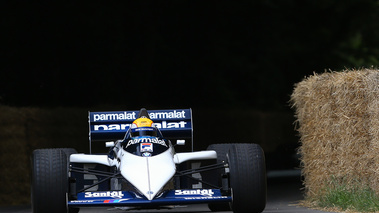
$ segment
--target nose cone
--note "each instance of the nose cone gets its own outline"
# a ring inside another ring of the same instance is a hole
[[[122,156],[120,168],[122,176],[127,180],[141,192],[148,200],[152,200],[160,191],[173,176],[176,171],[176,167],[173,161],[172,153],[171,148],[166,151],[156,156],[150,157],[143,157],[134,155],[124,151]]]

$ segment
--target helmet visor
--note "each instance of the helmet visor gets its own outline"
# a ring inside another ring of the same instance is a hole
[[[155,136],[156,138],[157,134],[157,130],[153,127],[141,127],[139,128],[134,128],[133,130],[133,127],[131,131],[131,135],[132,137],[143,136]]]

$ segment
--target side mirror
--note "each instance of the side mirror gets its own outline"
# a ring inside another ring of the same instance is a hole
[[[176,145],[185,145],[185,140],[177,140],[176,143]]]
[[[112,147],[116,144],[112,141],[108,142],[105,142],[105,146],[108,147]]]

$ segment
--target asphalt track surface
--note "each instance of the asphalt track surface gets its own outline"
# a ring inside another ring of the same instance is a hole
[[[310,209],[297,205],[298,201],[302,200],[303,197],[301,189],[302,187],[300,179],[296,172],[281,171],[281,172],[268,173],[268,201],[264,213],[326,213],[322,211]],[[146,212],[153,213],[151,212],[162,213],[166,212],[169,213],[183,212],[194,213],[200,213],[211,212],[208,208],[206,204],[201,204],[197,205],[179,206],[172,209],[150,210],[128,210],[128,211],[112,208],[82,208],[78,213],[142,213]],[[0,207],[0,213],[31,213],[32,211],[30,205],[24,206]],[[223,213],[227,212],[219,212]]]

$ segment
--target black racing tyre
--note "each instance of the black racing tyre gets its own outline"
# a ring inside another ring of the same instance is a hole
[[[63,151],[64,151],[67,157],[67,159],[68,161],[66,162],[70,162],[70,156],[71,154],[75,154],[77,153],[76,149],[72,148],[59,148]]]
[[[33,151],[32,156],[32,190],[31,197],[33,213],[48,213],[52,212],[57,213],[68,213],[67,204],[67,200],[66,196],[68,187],[68,170],[67,157],[64,150],[60,149],[38,149]]]
[[[213,150],[217,152],[217,163],[219,163],[226,162],[227,158],[226,156],[229,150],[234,144],[212,144],[207,147],[207,150]],[[206,181],[221,188],[222,186],[221,176],[223,171],[221,170],[214,170],[211,172],[209,172],[202,178]],[[210,210],[214,212],[221,211],[231,211],[229,203],[209,203],[208,206]]]
[[[229,178],[232,195],[232,199],[231,206],[234,213],[255,213],[262,212],[266,206],[267,192],[267,185],[264,153],[261,147],[257,144],[237,144],[230,148],[228,155],[229,172],[230,180]]]
[[[223,161],[226,161],[226,156],[230,148],[236,144],[228,143],[224,143],[226,144],[212,144],[207,147],[207,150],[213,150],[217,152],[217,163],[219,163]]]

